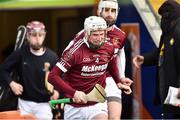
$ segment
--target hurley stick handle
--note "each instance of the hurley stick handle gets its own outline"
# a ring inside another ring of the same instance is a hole
[[[63,99],[53,100],[49,101],[49,103],[52,109],[53,108],[54,110],[54,106],[57,104],[66,103],[73,103],[73,99],[71,98],[65,98]]]

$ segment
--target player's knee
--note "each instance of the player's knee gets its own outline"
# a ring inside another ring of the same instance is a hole
[[[120,115],[109,115],[109,118],[107,119],[112,120],[120,120]]]
[[[108,118],[111,120],[119,120],[121,116],[122,106],[121,102],[113,101],[109,102],[108,103]]]
[[[91,119],[94,120],[108,120],[108,115],[106,114],[99,114],[95,116]]]
[[[111,120],[119,120],[121,116],[121,111],[117,110],[119,111],[113,110],[114,111],[110,110],[108,113],[108,119]]]

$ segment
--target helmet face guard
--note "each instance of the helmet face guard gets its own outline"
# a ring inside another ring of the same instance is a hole
[[[101,47],[104,43],[103,41],[100,45],[97,45],[93,44],[93,42],[89,40],[92,32],[99,31],[104,31],[106,35],[106,33],[107,25],[105,20],[103,18],[96,16],[91,16],[87,18],[86,18],[84,23],[85,39],[84,38],[85,42],[89,48],[93,49],[97,49]]]

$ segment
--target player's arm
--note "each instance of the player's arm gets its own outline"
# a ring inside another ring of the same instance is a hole
[[[57,88],[58,91],[61,91],[66,93],[73,97],[75,93],[76,90],[74,89],[70,86],[63,80],[61,76],[63,72],[57,65],[55,66],[54,67],[50,72],[48,76],[48,81],[56,88]]]
[[[13,76],[11,75],[14,69],[22,65],[20,64],[21,60],[21,56],[19,50],[16,51],[15,51],[10,55],[7,57],[5,61],[1,64],[0,69],[0,77],[2,81],[2,83],[8,84],[15,95],[21,95],[23,91],[23,86],[20,84],[14,81],[17,81],[12,78]]]
[[[117,60],[118,68],[119,70],[117,71],[121,72],[118,74],[120,74],[120,78],[124,78],[125,76],[125,68],[126,60],[125,56],[124,47],[122,49],[121,48],[117,54]]]
[[[116,57],[115,57],[109,62],[107,70],[108,70],[108,71],[111,75],[116,83],[116,84],[122,81],[121,80],[120,78],[121,78],[119,73],[120,73],[119,69],[118,68],[117,62],[118,58]]]
[[[61,91],[69,95],[71,95],[69,96],[74,99],[72,100],[76,103],[86,103],[87,101],[85,99],[85,93],[81,91],[76,90],[74,89],[70,86],[62,79],[61,74],[64,72],[57,66],[55,66],[51,71],[49,74],[48,79],[49,82],[53,85],[54,85],[55,89],[56,87],[58,91]]]
[[[120,76],[121,82],[122,84],[130,86],[132,84],[132,80],[131,79],[126,77],[125,74],[125,69],[126,59],[124,50],[124,46],[122,49],[121,48],[117,54],[117,65],[118,65],[117,69],[119,69],[118,72],[120,73],[118,73]]]
[[[117,64],[118,57],[114,57],[111,61],[108,66],[108,70],[111,75],[116,83],[118,87],[119,88],[123,90],[126,94],[130,94],[132,91],[130,87],[130,85],[123,84],[126,82],[131,84],[132,82],[133,81],[129,79],[125,79],[127,80],[123,79],[124,80],[126,81],[122,81],[122,79],[120,75],[120,73],[118,65],[117,66],[118,62]]]
[[[125,73],[120,73],[123,72],[124,72],[122,67],[119,61],[120,61],[120,59],[117,55],[116,57],[113,57],[113,58],[110,62],[108,66],[108,70],[111,75],[115,81],[116,83],[116,84],[120,82],[123,84],[126,83],[125,85],[129,85],[130,86],[131,85],[133,81],[129,79],[121,79],[126,77],[121,77],[126,75],[123,74]]]
[[[12,73],[13,69],[14,69],[20,65],[21,65],[20,63],[21,59],[20,50],[18,50],[13,52],[5,59],[5,60],[0,66],[0,75],[1,81],[2,79],[4,83],[5,82],[8,84],[13,81],[12,76],[10,74]]]

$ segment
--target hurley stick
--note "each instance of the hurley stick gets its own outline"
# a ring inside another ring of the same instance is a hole
[[[106,94],[104,89],[101,85],[97,84],[96,84],[92,91],[86,95],[86,99],[87,101],[98,102],[102,102],[100,103],[105,102]],[[62,99],[54,100],[49,101],[50,106],[51,106],[53,109],[56,104],[67,103],[73,103],[74,102],[72,98],[66,98]]]

